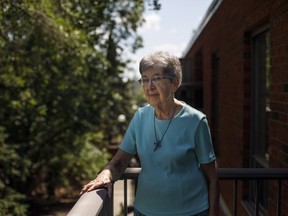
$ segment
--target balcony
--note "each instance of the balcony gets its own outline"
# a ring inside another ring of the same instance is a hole
[[[237,216],[238,210],[238,189],[239,181],[251,180],[256,182],[256,188],[258,190],[259,182],[263,180],[272,180],[277,181],[278,186],[277,193],[277,207],[276,211],[274,215],[281,216],[281,203],[283,202],[283,198],[281,193],[282,189],[283,180],[288,180],[288,169],[280,168],[218,168],[218,174],[220,182],[223,181],[229,180],[234,182],[233,205],[233,215]],[[82,195],[73,207],[68,214],[68,216],[79,216],[83,215],[88,216],[113,216],[114,214],[113,209],[114,191],[112,197],[108,197],[107,190],[105,189],[99,189]],[[128,215],[128,207],[127,203],[128,197],[128,180],[136,180],[142,168],[127,168],[120,181],[122,180],[124,184],[123,193],[124,191],[123,204],[123,213],[125,216]],[[259,191],[256,191],[255,203],[253,215],[260,215],[259,201],[258,197]]]

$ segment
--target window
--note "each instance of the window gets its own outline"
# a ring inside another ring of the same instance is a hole
[[[182,83],[175,95],[178,99],[183,101],[188,104],[193,106],[193,98],[194,100],[192,93],[193,85],[193,83],[194,85],[192,76],[193,72],[192,63],[193,63],[192,59],[186,58],[188,59],[182,59],[179,59],[181,63],[182,67],[182,75],[183,73],[182,79]]]
[[[251,139],[251,166],[257,168],[268,167],[269,158],[268,149],[268,129],[267,125],[268,115],[270,111],[269,89],[270,81],[269,77],[270,63],[269,42],[270,44],[269,32],[268,30],[264,31],[262,29],[262,32],[258,32],[252,36],[252,96]],[[268,185],[266,181],[263,181],[258,183],[258,189],[255,182],[251,182],[250,187],[250,195],[249,193],[250,202],[254,203],[255,201],[256,193],[258,193],[259,205],[260,210],[262,214],[267,214],[268,200]]]
[[[202,49],[200,49],[195,55],[195,73],[193,78],[195,81],[195,85],[193,89],[194,100],[194,104],[195,108],[202,110],[203,108],[204,103],[203,100],[203,56]]]
[[[270,111],[269,88],[270,83],[269,80],[270,59],[269,50],[269,32],[267,31],[252,38],[252,76],[252,90],[253,94],[252,99],[253,99],[252,104],[253,109],[252,116],[252,128],[254,133],[252,139],[252,145],[254,145],[253,154],[253,158],[252,162],[254,167],[258,164],[264,167],[268,166],[269,157],[268,153],[267,124],[267,116]]]
[[[178,90],[177,91],[175,96],[179,99],[184,101],[197,109],[202,110],[203,108],[203,58],[202,49],[200,49],[195,55],[193,59],[180,59],[182,66],[183,71],[182,84]]]
[[[219,111],[219,104],[220,106],[219,99],[219,93],[220,67],[220,59],[218,54],[214,53],[211,58],[212,80],[211,85],[211,93],[212,97],[211,98],[212,102],[211,107],[212,111],[211,120],[211,130],[212,140],[213,142],[216,155],[218,155],[218,147],[219,143],[218,139],[219,127],[219,118],[220,120]]]

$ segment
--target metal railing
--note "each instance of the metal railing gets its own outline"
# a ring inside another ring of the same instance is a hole
[[[277,203],[277,210],[276,215],[281,216],[281,200],[282,180],[288,180],[288,169],[284,168],[218,168],[218,176],[220,181],[225,180],[234,180],[233,209],[233,215],[237,216],[238,210],[238,182],[244,180],[256,180],[256,188],[258,188],[260,180],[278,180]],[[73,207],[68,214],[68,216],[79,216],[83,215],[87,216],[106,215],[113,216],[113,199],[114,193],[112,193],[112,197],[108,197],[106,189],[97,189],[99,190],[92,191],[81,196],[80,198]],[[128,196],[127,195],[127,183],[128,179],[137,179],[140,172],[142,168],[127,168],[121,179],[124,181],[124,195],[123,200],[124,204],[123,210],[125,216],[128,214],[127,203]],[[259,200],[258,193],[256,190],[255,209],[255,213],[252,215],[259,215]]]
[[[103,189],[99,189],[92,191],[88,192],[82,195],[67,215],[68,216],[113,216],[113,199],[109,198],[108,194],[106,189],[102,188]]]

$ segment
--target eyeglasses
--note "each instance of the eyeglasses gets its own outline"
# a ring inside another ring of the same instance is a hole
[[[138,81],[142,86],[144,86],[148,85],[150,80],[151,80],[151,81],[154,85],[158,85],[163,79],[167,79],[172,80],[170,77],[160,76],[155,76],[150,79],[145,77],[140,78]]]

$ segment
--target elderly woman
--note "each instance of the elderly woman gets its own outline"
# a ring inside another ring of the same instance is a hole
[[[120,178],[134,155],[138,154],[142,169],[138,181],[138,185],[134,205],[134,214],[151,216],[166,215],[174,216],[187,215],[217,215],[218,210],[219,194],[215,157],[208,124],[204,114],[181,101],[177,100],[174,95],[182,80],[182,69],[178,58],[167,52],[157,51],[143,58],[140,63],[140,71],[141,77],[139,81],[143,88],[148,105],[139,109],[134,115],[127,130],[119,149],[113,158],[96,178],[83,187],[81,194],[103,186],[108,188],[108,192],[111,192],[111,184]]]

